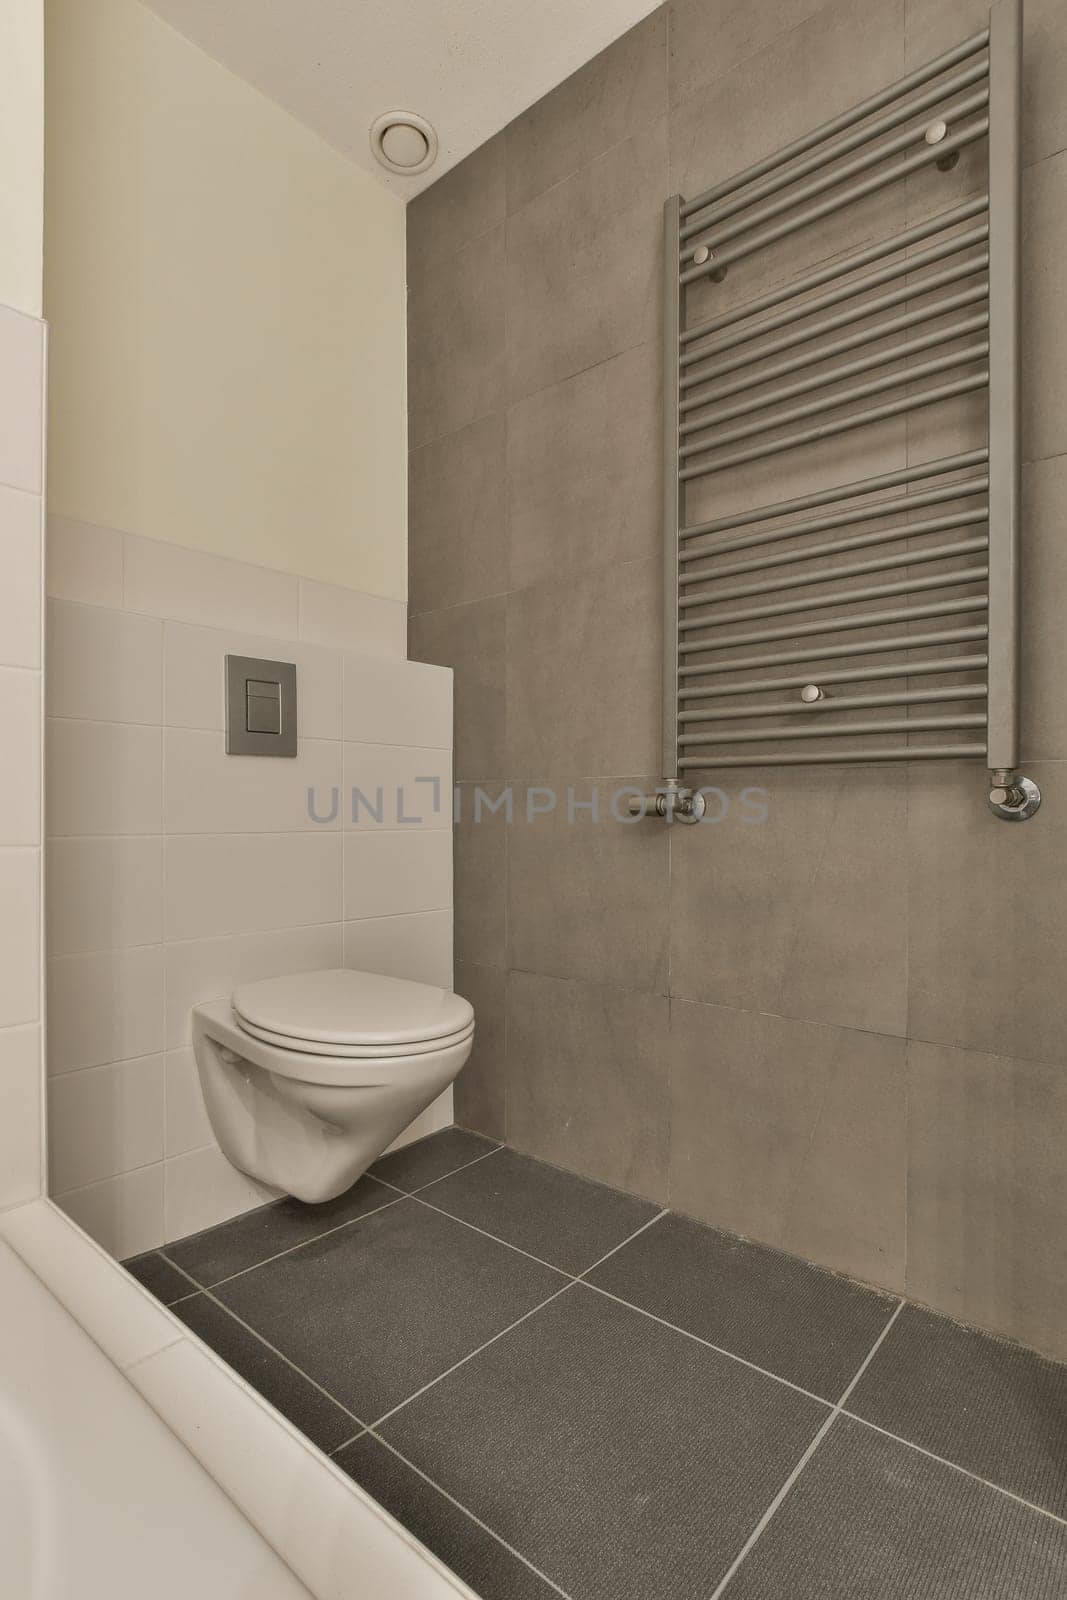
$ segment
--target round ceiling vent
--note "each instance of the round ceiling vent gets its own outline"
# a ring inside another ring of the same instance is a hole
[[[405,111],[393,111],[378,117],[372,125],[370,132],[371,148],[378,161],[389,170],[400,175],[413,176],[423,172],[433,164],[438,152],[438,141],[436,132],[428,121],[417,114]]]

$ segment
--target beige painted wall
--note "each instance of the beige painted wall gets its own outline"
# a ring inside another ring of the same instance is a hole
[[[49,483],[50,512],[396,598],[406,595],[405,333],[404,214],[402,205],[297,122],[178,35],[135,0],[48,0],[46,23],[46,314],[52,326]]]
[[[42,0],[5,0],[0,10],[0,183],[3,189],[0,204],[0,303],[39,317],[41,304],[43,200],[43,143]]]

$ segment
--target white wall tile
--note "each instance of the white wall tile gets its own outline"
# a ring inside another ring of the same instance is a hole
[[[364,655],[400,660],[406,658],[407,620],[407,603],[301,578],[300,583],[299,638]]]
[[[178,728],[164,729],[164,828],[168,834],[238,833],[317,831],[340,827],[341,744],[337,741],[302,739],[295,758],[227,756],[223,733]],[[330,819],[337,790],[337,816],[332,821],[316,822],[309,812],[309,789],[315,797],[316,814]]]
[[[414,829],[407,831],[356,831],[344,835],[344,904],[346,921],[411,912],[448,909],[452,902],[452,834],[440,829]]]
[[[83,1188],[54,1196],[56,1203],[93,1239],[119,1261],[156,1247],[164,1241],[163,1208],[163,1164],[159,1163]]]
[[[165,1164],[164,1238],[168,1241],[179,1239],[276,1198],[278,1191],[258,1183],[236,1170],[215,1146],[170,1159]]]
[[[124,546],[124,593],[126,610],[202,625],[235,628],[284,638],[297,638],[299,579],[284,573],[212,555],[206,552],[127,534]]]
[[[10,665],[39,668],[41,664],[41,599],[42,505],[39,496],[0,486],[0,549],[3,553],[3,586],[0,590],[0,662]]]
[[[341,921],[341,835],[324,829],[303,834],[203,836],[171,836],[165,842],[165,927],[167,940],[203,938],[225,933],[265,931],[274,928]]]
[[[38,494],[42,493],[44,350],[44,323],[0,303],[0,373],[4,374],[0,388],[0,484]]]
[[[162,729],[155,726],[49,719],[47,731],[47,832],[52,837],[93,834],[121,835],[160,834],[162,827]]]
[[[38,1021],[40,1010],[40,849],[0,849],[0,1024],[0,1028]]]
[[[48,605],[48,633],[47,709],[50,716],[141,724],[159,724],[162,720],[162,624],[158,619],[52,599]]]
[[[6,845],[38,845],[41,837],[41,673],[32,670],[0,667],[0,727],[3,731],[4,753],[0,781],[0,842]]]
[[[147,1291],[121,1269],[78,1228],[68,1216],[45,1199],[0,1216],[0,1234],[116,1365],[123,1369],[163,1349],[183,1337],[182,1331]]]
[[[453,669],[405,661],[395,662],[348,654],[344,655],[344,738],[354,742],[452,749],[453,742]]]
[[[163,826],[163,728],[111,722],[68,722],[50,716],[46,738],[46,825],[51,838],[88,834],[159,834]]]
[[[225,656],[230,654],[288,661],[296,665],[299,734],[305,738],[340,739],[342,728],[341,697],[341,657],[337,651],[324,647],[216,628],[200,627],[169,621],[164,626],[165,676],[165,721],[172,726],[217,730],[225,727]]]
[[[120,531],[50,514],[47,519],[46,562],[46,589],[49,596],[119,610],[123,605],[123,556],[124,536]]]
[[[41,1193],[43,1179],[41,1153],[41,1039],[39,1026],[0,1029],[0,1194],[0,1209],[31,1200]]]
[[[53,1077],[48,1089],[50,1182],[55,1191],[63,1193],[161,1161],[164,1150],[163,1058],[158,1055],[96,1067]]]
[[[344,750],[343,800],[345,828],[372,831],[401,827],[410,832],[424,828],[452,829],[451,751],[439,749],[409,749],[401,746],[345,743]]]
[[[344,924],[344,967],[451,988],[453,981],[452,914],[450,910],[371,918]]]
[[[193,1050],[189,1047],[167,1054],[165,1061],[165,1153],[168,1158],[211,1146],[214,1142],[214,1136],[204,1102]]]
[[[55,958],[48,963],[48,1065],[50,1074],[160,1053],[163,1046],[163,951],[158,945]]]
[[[156,944],[162,941],[163,911],[162,873],[163,846],[161,837],[97,837],[50,840],[46,852],[47,931],[49,955],[56,956]]]
[[[274,929],[264,932],[168,943],[165,949],[165,997],[167,1049],[172,1051],[188,1044],[191,1038],[191,1011],[195,1004],[229,998],[238,985],[295,972],[333,969],[342,965],[342,930],[339,921],[328,925]]]

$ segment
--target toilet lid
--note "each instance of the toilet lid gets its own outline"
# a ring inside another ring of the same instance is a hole
[[[470,1003],[449,989],[358,971],[334,969],[281,977],[241,986],[233,993],[232,1006],[238,1017],[258,1032],[265,1031],[283,1038],[329,1046],[394,1047],[447,1038],[467,1030],[475,1017]]]

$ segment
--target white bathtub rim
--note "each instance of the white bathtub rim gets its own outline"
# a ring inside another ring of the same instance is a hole
[[[474,1592],[194,1333],[46,1196],[0,1213],[0,1235],[144,1398],[268,1543],[319,1600],[336,1600],[337,1589],[323,1582],[315,1570],[321,1557],[324,1530],[297,1539],[292,1532],[267,1525],[241,1497],[240,1485],[221,1478],[207,1450],[198,1450],[195,1417],[181,1414],[177,1403],[163,1408],[145,1392],[138,1379],[158,1357],[183,1341],[202,1354],[228,1384],[241,1393],[269,1422],[283,1450],[298,1447],[304,1472],[339,1490],[380,1523],[389,1536],[426,1567],[427,1596],[480,1600]],[[43,1232],[66,1242],[74,1240],[86,1264],[93,1261],[99,1282],[113,1290],[114,1315],[108,1315],[111,1297],[68,1284]],[[145,1312],[143,1348],[131,1347],[119,1305],[123,1298],[131,1305],[135,1295]],[[153,1340],[146,1332],[154,1321],[160,1332]],[[364,1594],[357,1584],[352,1595]]]

